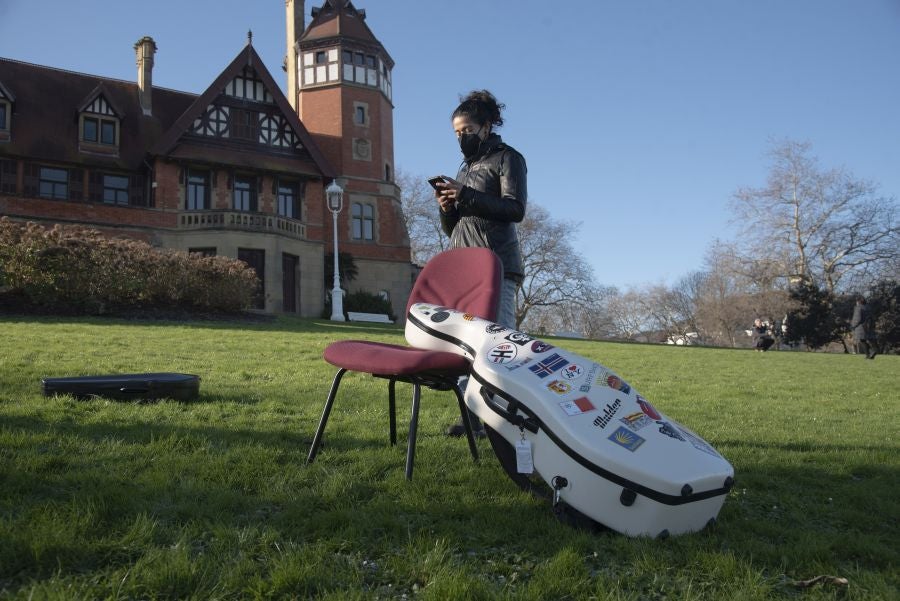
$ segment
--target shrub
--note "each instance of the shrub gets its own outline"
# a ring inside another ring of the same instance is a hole
[[[18,305],[20,309],[59,313],[84,313],[93,314],[138,309],[152,309],[227,312],[237,312],[249,307],[257,285],[256,273],[243,262],[224,257],[211,257],[152,247],[141,241],[105,237],[98,231],[80,227],[56,225],[49,229],[33,223],[22,224],[3,217],[0,221],[0,297],[5,297],[6,304]]]
[[[390,302],[379,295],[364,291],[358,291],[347,294],[344,300],[344,306],[346,311],[362,312],[388,315],[392,319],[396,319]]]
[[[379,295],[364,291],[357,291],[344,295],[343,306],[346,319],[348,312],[356,312],[382,314],[388,315],[391,320],[397,320],[396,316],[393,311],[390,301],[383,298]],[[323,318],[330,318],[331,314],[331,302],[330,295],[326,298],[325,307],[322,313]]]

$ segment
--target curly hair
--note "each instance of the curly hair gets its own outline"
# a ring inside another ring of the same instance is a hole
[[[451,116],[451,120],[460,116],[464,116],[469,118],[482,125],[491,124],[496,128],[502,126],[504,121],[501,115],[501,111],[505,108],[505,104],[498,102],[494,95],[487,90],[473,90],[464,97],[460,96],[460,103]]]

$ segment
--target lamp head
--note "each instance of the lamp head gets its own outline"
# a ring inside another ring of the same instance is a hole
[[[330,211],[337,213],[342,210],[343,200],[343,189],[334,181],[326,188],[326,193],[327,205]]]

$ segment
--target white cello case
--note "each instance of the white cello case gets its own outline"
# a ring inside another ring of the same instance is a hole
[[[554,491],[554,505],[558,500],[599,523],[627,535],[661,537],[697,531],[714,522],[733,483],[734,469],[713,447],[696,434],[660,412],[617,375],[599,363],[483,319],[451,309],[421,303],[411,306],[405,330],[407,341],[414,347],[460,353],[474,362],[465,397],[466,405],[488,426],[514,447],[524,439],[529,443],[534,469]]]

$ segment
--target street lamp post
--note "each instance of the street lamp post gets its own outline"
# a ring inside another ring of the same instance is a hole
[[[343,202],[343,189],[334,180],[326,189],[327,206],[333,215],[333,238],[334,242],[333,259],[333,288],[331,292],[332,304],[332,308],[331,321],[345,321],[342,298],[343,298],[343,292],[340,287],[339,270],[338,236],[337,221],[338,215],[342,208]]]

